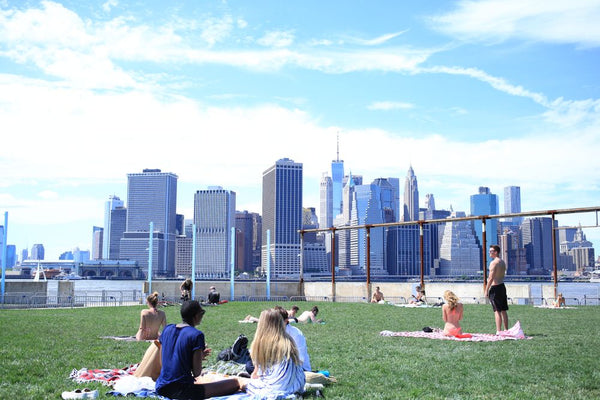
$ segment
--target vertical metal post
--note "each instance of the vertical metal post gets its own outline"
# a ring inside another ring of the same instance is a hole
[[[300,283],[303,283],[304,279],[303,280],[304,266],[304,230],[300,230],[300,243],[299,264],[299,273]]]
[[[366,232],[366,272],[367,294],[367,301],[370,301],[371,297],[371,291],[370,268],[370,231],[371,227],[369,226],[365,226]]]
[[[558,283],[557,268],[556,246],[556,242],[555,219],[555,213],[551,213],[552,221],[552,228],[551,232],[552,232],[551,236],[552,240],[552,256],[553,254],[552,261],[553,272],[554,292],[554,300],[557,296],[557,287]]]
[[[231,258],[230,267],[231,265],[230,272],[230,300],[233,301],[234,299],[234,295],[235,291],[234,287],[235,283],[234,279],[235,267],[235,234],[236,228],[232,226],[231,231]]]
[[[6,272],[7,250],[7,234],[8,216],[8,212],[5,212],[4,217],[3,243],[2,250],[2,254],[1,277],[1,302],[4,303],[5,287]]]
[[[425,290],[424,277],[424,233],[423,222],[419,220],[420,245],[420,283],[422,290]]]
[[[153,252],[153,241],[154,225],[152,221],[151,221],[149,225],[149,244],[148,253],[149,251],[148,260],[148,294],[152,293],[152,274]]]
[[[267,300],[270,300],[270,288],[271,266],[271,251],[270,234],[270,230],[267,230],[266,234],[267,244],[266,258],[267,267],[266,288],[266,292]]]
[[[336,300],[335,299],[335,271],[336,245],[335,234],[336,228],[334,227],[332,228],[331,229],[332,233],[331,242],[331,251],[332,256],[331,270],[332,276],[331,285],[332,283],[331,291],[332,301]]]
[[[195,290],[196,286],[195,282],[196,278],[196,247],[197,241],[196,228],[196,224],[192,224],[192,255],[191,278],[192,282],[191,299],[195,299]]]
[[[486,219],[484,216],[482,219],[482,253],[483,275],[483,287],[484,293],[486,292],[487,280],[487,250],[488,248],[486,238]]]

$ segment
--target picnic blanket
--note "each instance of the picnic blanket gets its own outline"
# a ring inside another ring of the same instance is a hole
[[[134,364],[121,369],[92,369],[82,368],[78,370],[77,369],[73,369],[70,375],[71,379],[78,383],[83,383],[91,381],[95,381],[107,385],[111,385],[121,377],[133,375],[139,364]]]
[[[380,332],[380,336],[389,336],[410,337],[447,340],[462,341],[492,342],[508,340],[531,339],[531,337],[525,336],[521,328],[519,320],[513,327],[508,330],[499,332],[496,334],[472,333],[472,338],[456,338],[458,337],[444,335],[444,333],[439,331],[430,332],[418,331],[404,331],[396,332],[384,330]]]

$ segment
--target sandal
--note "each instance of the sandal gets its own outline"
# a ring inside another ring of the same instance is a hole
[[[94,399],[98,397],[98,391],[96,390],[92,390],[88,388],[83,388],[85,389],[77,389],[73,391],[69,392],[63,392],[61,396],[63,400],[64,399]]]

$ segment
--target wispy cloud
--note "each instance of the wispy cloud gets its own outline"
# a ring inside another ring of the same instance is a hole
[[[365,46],[375,46],[383,44],[407,32],[409,30],[404,30],[402,31],[393,33],[385,34],[375,38],[371,39],[367,39],[355,38],[355,37],[348,39],[348,42]]]
[[[414,104],[402,102],[384,101],[378,101],[380,102],[375,102],[368,105],[366,109],[373,110],[389,111],[392,110],[403,110],[410,109],[414,108]]]
[[[263,46],[268,47],[273,47],[278,48],[287,47],[293,44],[294,40],[294,36],[292,32],[288,31],[272,31],[266,33],[263,37],[257,40],[257,43]]]
[[[600,47],[600,0],[573,0],[569,1],[557,0],[485,0],[481,1],[461,0],[454,11],[430,18],[432,27],[452,36],[465,40],[490,42],[494,43],[512,39],[553,43],[564,43],[573,44],[584,47]]]

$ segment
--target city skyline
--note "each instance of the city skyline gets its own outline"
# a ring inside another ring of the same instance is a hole
[[[334,159],[344,160],[345,173],[363,175],[365,184],[382,177],[404,177],[410,165],[419,179],[420,207],[424,207],[425,194],[434,193],[437,208],[469,212],[469,198],[482,185],[501,197],[506,186],[520,186],[522,211],[597,206],[600,198],[600,158],[600,92],[598,64],[600,1],[546,2],[443,1],[353,5],[339,2],[291,4],[258,0],[250,7],[239,1],[219,1],[146,4],[117,0],[24,2],[7,0],[0,3],[0,119],[3,131],[0,146],[0,212],[9,211],[8,242],[20,251],[42,242],[49,259],[74,248],[91,249],[93,226],[103,226],[105,202],[111,194],[125,199],[127,174],[151,167],[178,174],[178,212],[192,218],[194,192],[217,185],[237,193],[238,211],[261,212],[261,172],[281,157],[304,164],[303,206],[319,208],[319,183]],[[594,214],[560,217],[560,225],[594,225]],[[587,229],[587,239],[599,246],[600,229]]]

